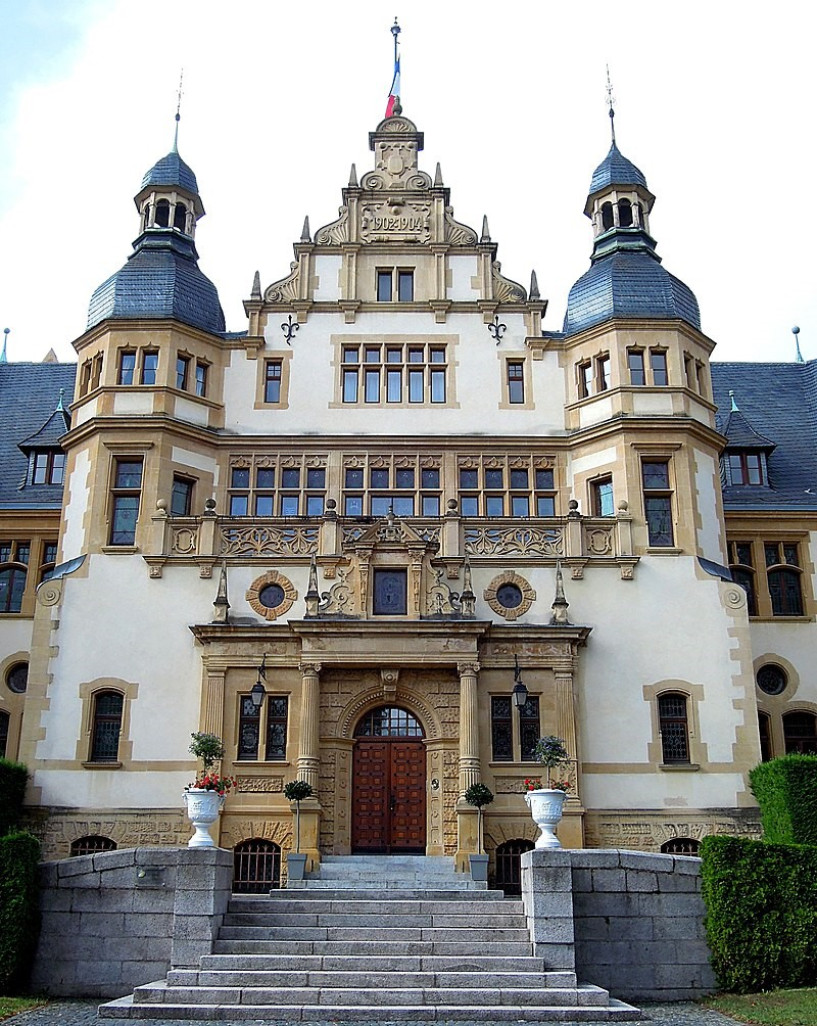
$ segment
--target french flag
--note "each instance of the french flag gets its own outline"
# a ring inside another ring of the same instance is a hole
[[[394,78],[390,90],[385,117],[388,118],[394,116],[395,108],[399,101],[400,89],[400,58],[396,57],[395,63]]]

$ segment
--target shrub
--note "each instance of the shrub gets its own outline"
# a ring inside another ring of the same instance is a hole
[[[191,743],[188,750],[192,754],[201,759],[205,770],[209,770],[215,762],[224,756],[224,748],[222,740],[216,734],[203,732],[191,733]]]
[[[40,856],[40,844],[32,835],[18,831],[0,838],[0,939],[0,993],[6,995],[25,991],[35,953],[40,926],[38,867]]]
[[[782,987],[813,986],[817,981],[817,951],[813,945],[817,925],[817,848],[774,844],[737,838],[709,836],[702,840],[702,893],[706,908],[706,928],[713,969],[721,989],[740,992],[753,992]]]
[[[811,755],[790,754],[759,765],[750,772],[749,777],[752,791],[760,806],[764,839],[772,843],[784,843],[817,845],[817,756]]]
[[[28,776],[26,766],[0,758],[0,794],[3,798],[0,802],[0,835],[6,834],[17,827],[20,821],[26,784]]]

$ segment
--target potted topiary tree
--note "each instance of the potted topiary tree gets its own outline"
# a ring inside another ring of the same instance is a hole
[[[184,797],[188,817],[194,825],[194,833],[188,843],[188,847],[215,847],[213,839],[209,832],[212,825],[217,819],[226,797],[230,790],[237,787],[236,778],[224,777],[214,769],[215,763],[224,756],[224,748],[221,739],[215,734],[203,732],[192,733],[189,752],[201,760],[202,768],[197,772],[196,779],[186,786]]]
[[[464,798],[467,803],[477,808],[478,816],[478,854],[471,854],[469,858],[471,871],[472,879],[479,882],[486,882],[489,857],[483,851],[482,808],[494,801],[494,795],[487,786],[481,783],[474,783],[465,791]]]
[[[288,881],[299,881],[304,879],[305,866],[307,855],[300,853],[300,802],[313,796],[314,792],[312,787],[307,781],[295,780],[287,783],[284,788],[284,795],[287,800],[295,803],[295,851],[287,854],[287,862]]]
[[[530,788],[530,782],[526,781],[525,799],[530,808],[532,817],[540,830],[540,834],[535,843],[535,849],[549,849],[562,847],[554,831],[561,819],[569,783],[566,779],[552,780],[553,770],[569,764],[571,760],[563,739],[550,734],[539,739],[534,749],[534,757],[546,770],[546,788]]]

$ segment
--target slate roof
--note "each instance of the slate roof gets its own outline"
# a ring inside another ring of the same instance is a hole
[[[192,170],[174,149],[147,171],[143,177],[141,185],[141,189],[151,186],[168,187],[179,186],[193,194],[198,196],[198,189],[196,177]]]
[[[729,390],[733,390],[741,415],[752,430],[777,446],[768,456],[769,487],[733,486],[724,489],[724,505],[727,510],[760,510],[776,508],[802,511],[817,510],[817,360],[806,363],[711,363],[714,396],[719,409],[716,422],[722,434],[729,425],[731,407]]]
[[[59,392],[62,387],[69,400],[73,395],[77,364],[43,363],[2,363],[0,367],[0,407],[2,419],[0,423],[0,506],[7,509],[60,509],[62,502],[62,486],[49,485],[26,486],[28,460],[19,447],[19,443],[36,438],[46,425],[50,425],[47,439],[52,440],[52,429],[59,424],[53,418],[59,399]],[[43,441],[42,448],[49,448],[51,443]]]
[[[173,318],[217,335],[225,330],[225,320],[216,287],[198,268],[196,249],[191,238],[173,229],[147,229],[134,244],[134,252],[124,266],[96,289],[90,301],[87,327],[91,328],[106,318]]]
[[[648,188],[645,176],[634,164],[621,154],[614,142],[605,158],[593,173],[588,194],[592,195],[602,189],[612,185],[638,185]]]
[[[572,287],[569,293],[563,327],[564,334],[571,335],[614,317],[633,318],[683,319],[700,330],[700,313],[696,297],[688,286],[663,268],[658,258],[645,247],[640,251],[617,250],[595,260],[590,268]]]

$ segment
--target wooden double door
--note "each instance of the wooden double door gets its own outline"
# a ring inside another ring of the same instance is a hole
[[[395,853],[424,854],[426,847],[426,751],[423,741],[398,738],[357,738],[353,758],[352,851],[358,853]]]

